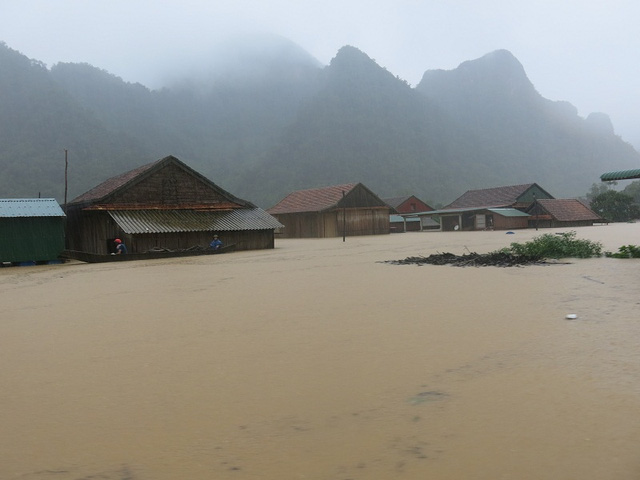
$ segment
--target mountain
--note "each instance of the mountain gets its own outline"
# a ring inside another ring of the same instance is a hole
[[[456,183],[456,177],[463,172],[466,159],[475,155],[472,142],[465,136],[453,143],[447,141],[448,132],[455,127],[445,113],[403,82],[379,66],[365,54],[354,47],[346,46],[341,49],[322,74],[321,87],[300,109],[295,120],[284,132],[279,142],[256,168],[247,172],[238,188],[243,195],[252,194],[272,205],[287,191],[355,181],[362,182],[380,194],[425,192],[425,186],[429,186],[428,198],[441,198],[447,194],[445,189]],[[251,184],[252,175],[263,179],[259,187]],[[243,186],[251,186],[252,190],[242,191]]]
[[[128,82],[89,64],[58,63],[49,69],[0,43],[0,164],[4,173],[0,180],[0,197],[49,195],[64,200],[64,149],[69,151],[69,198],[79,194],[111,176],[172,153],[224,188],[267,209],[292,190],[360,181],[382,196],[414,194],[431,203],[447,203],[468,189],[537,182],[556,196],[582,196],[603,171],[638,167],[640,155],[614,133],[609,117],[596,112],[583,119],[568,102],[552,102],[540,96],[526,76],[523,66],[507,50],[493,52],[449,71],[428,71],[414,89],[353,46],[344,46],[325,67],[298,46],[283,38],[265,38],[226,46],[202,63],[200,70],[177,73],[168,86],[158,91]]]
[[[524,68],[512,54],[505,50],[498,50],[475,60],[465,62],[452,71],[434,70],[426,72],[415,89],[448,113],[460,127],[478,138],[489,139],[484,143],[489,149],[489,154],[485,159],[485,167],[499,173],[502,183],[494,180],[494,184],[517,184],[535,181],[557,195],[579,195],[585,186],[598,181],[599,175],[608,169],[631,168],[640,163],[638,154],[633,147],[615,135],[610,119],[603,113],[594,113],[585,119],[578,116],[576,108],[567,102],[554,102],[541,97],[527,77]],[[486,174],[480,186],[488,186]]]
[[[62,87],[53,80],[50,73],[42,63],[30,60],[16,52],[0,45],[0,164],[3,174],[0,178],[0,191],[2,196],[55,196],[61,199],[64,191],[64,149],[70,149],[81,164],[81,168],[73,170],[69,176],[71,182],[89,184],[99,182],[114,169],[127,168],[127,163],[121,158],[144,158],[144,149],[130,136],[117,134],[109,129],[97,116],[91,114]],[[118,152],[120,156],[113,158],[113,152]]]

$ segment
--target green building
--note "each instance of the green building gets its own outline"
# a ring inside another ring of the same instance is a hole
[[[57,259],[59,255],[65,248],[65,214],[55,199],[35,198],[33,199],[0,199],[0,263],[5,264],[10,263],[45,262]]]

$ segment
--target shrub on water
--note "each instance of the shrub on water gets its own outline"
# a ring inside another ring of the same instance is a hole
[[[629,245],[619,247],[619,251],[615,253],[609,252],[605,252],[606,257],[621,258],[640,258],[640,246]]]
[[[549,258],[559,259],[560,258],[585,258],[602,256],[602,247],[601,243],[587,240],[576,239],[576,231],[557,234],[544,234],[530,241],[523,244],[519,243],[512,243],[509,249],[512,254],[536,259]]]

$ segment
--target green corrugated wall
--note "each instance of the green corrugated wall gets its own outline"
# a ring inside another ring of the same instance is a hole
[[[13,262],[44,261],[55,260],[64,249],[64,217],[15,217],[13,218],[0,218],[0,262]]]

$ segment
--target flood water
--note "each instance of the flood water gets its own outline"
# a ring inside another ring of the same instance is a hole
[[[141,262],[1,268],[0,282],[0,480],[42,480],[309,479],[313,480],[532,479],[622,480],[640,478],[640,261],[603,258],[571,261],[566,264],[507,268],[394,265],[381,262],[440,252],[486,252],[548,232],[528,230],[507,236],[504,232],[431,232],[316,240],[277,240],[275,250]],[[578,237],[602,241],[609,250],[640,242],[640,223],[577,228]]]

